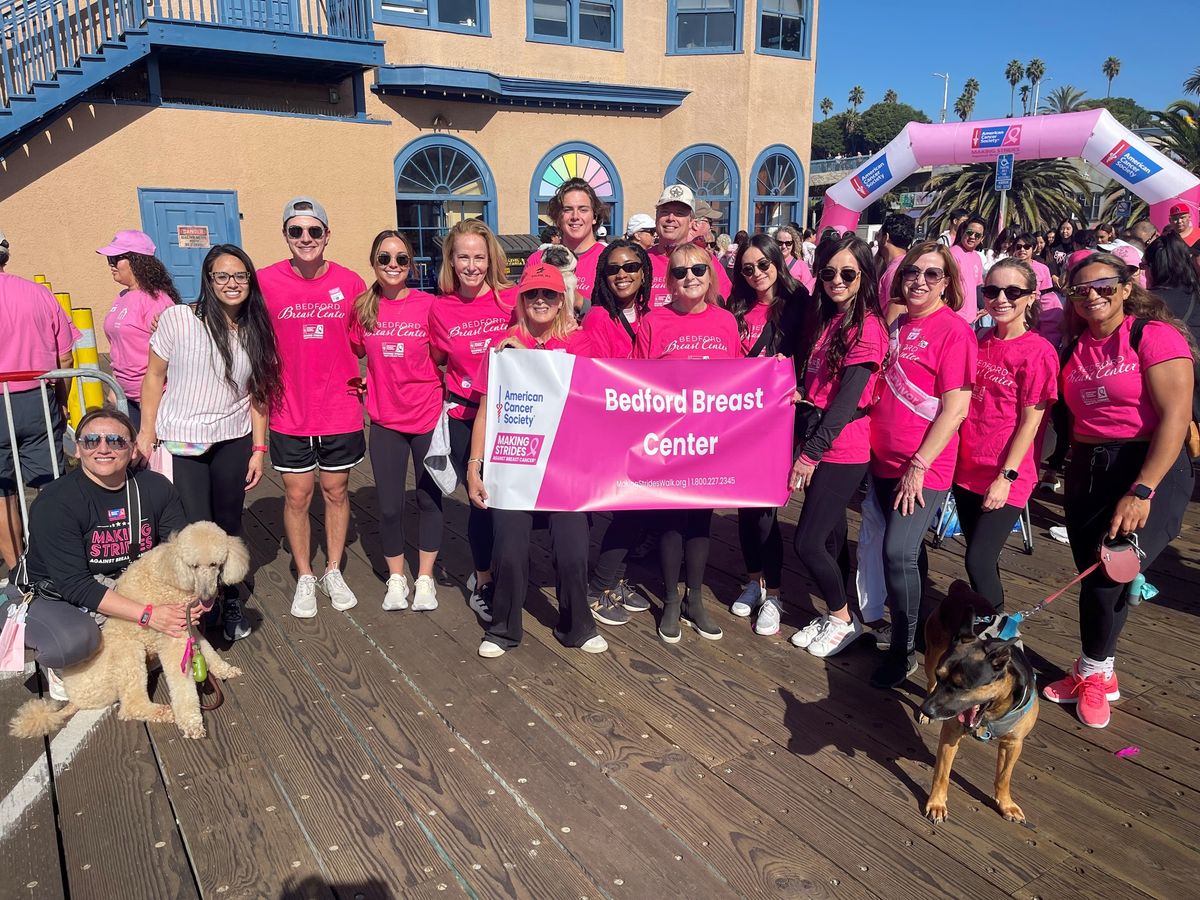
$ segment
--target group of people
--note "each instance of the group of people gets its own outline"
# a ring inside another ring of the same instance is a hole
[[[409,286],[414,248],[404,234],[388,228],[375,236],[368,254],[373,283],[326,258],[330,219],[319,201],[295,197],[283,210],[287,258],[259,270],[238,246],[214,246],[202,262],[200,297],[181,304],[151,242],[142,232],[122,232],[100,252],[123,291],[105,321],[115,374],[130,401],[130,417],[110,409],[89,412],[76,427],[81,466],[46,485],[31,509],[28,579],[37,588],[26,639],[53,668],[82,659],[96,647],[97,621],[111,614],[178,634],[187,624],[187,609],[144,608],[107,584],[131,559],[186,522],[210,520],[240,534],[244,493],[261,479],[266,457],[284,482],[285,529],[297,574],[291,615],[310,618],[318,613],[318,591],[346,611],[359,601],[340,573],[351,509],[347,498],[348,473],[370,452],[388,577],[381,591],[383,608],[429,610],[438,606],[433,575],[443,536],[442,499],[457,483],[471,500],[469,604],[484,625],[479,654],[496,658],[520,644],[534,528],[549,528],[559,611],[554,636],[568,646],[599,654],[608,648],[596,624],[618,626],[652,608],[625,577],[639,547],[656,545],[663,584],[657,633],[664,643],[682,640],[683,626],[716,641],[723,631],[704,605],[712,509],[613,513],[589,573],[589,531],[594,524],[584,512],[537,513],[489,508],[484,472],[485,416],[490,349],[548,350],[609,359],[791,358],[796,373],[795,459],[789,489],[804,498],[793,539],[797,559],[826,609],[790,639],[815,657],[830,657],[852,644],[869,624],[885,653],[870,682],[883,689],[898,686],[914,671],[918,612],[926,587],[925,532],[952,492],[967,539],[967,573],[975,590],[1002,612],[1004,595],[997,562],[1007,536],[1037,484],[1042,437],[1056,399],[1066,406],[1058,442],[1071,448],[1064,503],[1073,555],[1081,571],[1093,561],[1101,539],[1137,534],[1145,566],[1179,533],[1193,469],[1185,445],[1191,425],[1194,361],[1199,357],[1189,330],[1143,280],[1146,270],[1102,245],[1074,254],[1052,272],[1037,257],[1037,239],[1024,231],[988,262],[979,254],[987,224],[979,216],[965,215],[951,243],[916,240],[908,217],[889,217],[874,249],[853,233],[813,234],[783,225],[772,234],[739,235],[724,248],[711,228],[719,217],[684,184],[669,185],[651,215],[633,216],[625,236],[603,243],[597,238],[608,211],[588,183],[571,178],[549,204],[558,234],[550,236],[571,251],[574,290],[588,298],[587,312],[577,317],[560,267],[532,255],[515,286],[505,276],[505,255],[485,223],[465,219],[444,240],[437,296]],[[1095,573],[1081,582],[1081,655],[1066,678],[1045,688],[1055,702],[1075,702],[1085,724],[1103,728],[1116,696],[1115,646],[1129,608],[1125,588]],[[777,509],[738,509],[738,527],[747,580],[731,605],[761,636],[781,630],[783,547]],[[0,282],[1,311],[18,295],[26,313],[37,309],[49,338],[27,368],[52,368],[73,340],[71,326],[47,292]],[[881,589],[860,592],[858,612],[850,607],[846,511],[866,480],[858,569],[881,571]],[[418,570],[410,588],[403,512],[410,464],[416,481]],[[326,570],[318,577],[312,568],[309,506],[318,485],[324,498]],[[210,613],[232,641],[249,635],[236,585]],[[1177,227],[1154,242],[1168,247],[1196,233]],[[1040,321],[1051,300],[1058,303],[1058,334]],[[1167,291],[1176,284],[1151,265],[1150,287]]]

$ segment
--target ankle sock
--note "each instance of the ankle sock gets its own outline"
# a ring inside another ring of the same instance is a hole
[[[1103,660],[1095,660],[1085,655],[1081,655],[1078,661],[1078,672],[1081,678],[1086,678],[1097,673],[1103,674],[1106,679],[1110,677],[1114,674],[1115,662],[1115,657],[1109,657]]]

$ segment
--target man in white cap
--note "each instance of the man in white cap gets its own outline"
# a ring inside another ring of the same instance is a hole
[[[335,610],[348,610],[358,602],[339,570],[348,531],[350,507],[347,491],[349,472],[366,455],[362,411],[357,393],[348,384],[359,377],[358,360],[350,347],[348,328],[355,299],[365,291],[365,282],[355,273],[323,257],[331,233],[324,207],[311,197],[296,197],[284,207],[283,232],[292,256],[256,273],[272,320],[282,365],[283,397],[270,412],[270,456],[273,467],[282,474],[285,490],[284,527],[299,577],[290,613],[299,618],[316,616],[318,585],[328,594]],[[310,504],[318,480],[323,494],[327,568],[319,582],[311,568]]]
[[[690,188],[682,184],[672,184],[665,188],[656,204],[655,225],[658,241],[648,252],[652,264],[653,278],[650,300],[650,307],[664,306],[670,301],[666,283],[669,257],[676,247],[691,240],[696,201],[694,194]],[[714,263],[719,293],[722,298],[728,298],[731,288],[730,280],[723,267]]]
[[[625,237],[639,244],[647,250],[654,246],[655,240],[655,219],[649,215],[644,213],[636,213],[629,218]]]

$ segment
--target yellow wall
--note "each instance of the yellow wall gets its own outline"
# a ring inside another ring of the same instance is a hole
[[[740,172],[740,222],[746,226],[753,161],[764,148],[778,142],[792,147],[805,165],[809,158],[814,63],[754,54],[756,0],[746,0],[742,54],[667,57],[665,1],[625,0],[623,53],[525,41],[525,0],[491,0],[491,38],[378,25],[390,64],[445,64],[449,61],[502,74],[686,88],[692,92],[682,106],[661,116],[591,111],[500,109],[485,104],[368,95],[367,115],[388,124],[366,124],[258,114],[95,104],[78,105],[0,165],[0,226],[13,245],[9,271],[29,277],[43,272],[78,305],[92,306],[98,328],[116,290],[103,261],[93,252],[121,228],[141,228],[137,188],[237,190],[244,246],[259,266],[280,258],[287,252],[280,233],[282,205],[294,194],[311,193],[325,204],[331,219],[330,257],[365,273],[369,241],[379,229],[395,225],[394,157],[409,141],[431,132],[436,115],[450,122],[442,131],[465,140],[487,161],[497,184],[499,230],[523,233],[529,228],[529,190],[534,168],[548,150],[565,141],[589,141],[607,154],[618,170],[624,190],[624,215],[652,211],[668,163],[679,150],[696,143],[714,143],[735,158]]]

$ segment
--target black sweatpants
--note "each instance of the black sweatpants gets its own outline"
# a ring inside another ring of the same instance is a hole
[[[1149,442],[1126,442],[1098,445],[1074,444],[1065,477],[1064,508],[1070,544],[1077,570],[1082,571],[1096,561],[1098,547],[1103,536],[1107,534],[1117,503],[1127,494],[1137,478],[1149,450]],[[1098,662],[1115,655],[1115,647],[1128,613],[1127,599],[1129,586],[1111,581],[1099,569],[1082,579],[1080,591],[1080,634],[1083,654]],[[1193,491],[1194,479],[1191,461],[1183,450],[1157,487],[1146,525],[1136,532],[1140,548],[1145,554],[1141,567],[1143,574],[1168,544],[1180,534],[1184,514]]]
[[[686,557],[686,588],[688,592],[697,591],[701,589],[709,552],[712,509],[664,510],[660,514],[663,531],[660,540],[660,561],[664,584],[664,600],[677,599],[680,573]]]
[[[535,527],[549,527],[559,613],[554,636],[567,647],[579,647],[598,633],[587,599],[587,574],[589,543],[589,524],[585,512],[536,512],[495,509],[492,522],[495,526],[493,616],[484,637],[507,650],[519,645],[523,636],[522,616],[528,588],[531,533]]]
[[[650,513],[639,511],[614,511],[612,515],[611,521],[603,537],[592,581],[593,588],[600,591],[613,589],[619,580],[625,577],[628,554],[642,539],[646,530],[646,520]]]
[[[846,585],[850,572],[847,533],[846,511],[867,470],[868,463],[839,464],[822,462],[817,466],[811,482],[804,493],[804,501],[794,534],[794,546],[799,562],[808,571],[830,612],[840,611],[847,606]]]
[[[491,571],[493,554],[493,513],[491,509],[480,509],[468,501],[469,508],[468,527],[468,538],[475,570],[481,572]],[[457,471],[460,483],[465,490],[467,482],[467,461],[470,456],[471,438],[475,420],[461,420],[449,418],[449,432],[453,464]]]
[[[404,556],[405,546],[403,520],[409,459],[413,459],[416,487],[416,497],[419,510],[418,547],[420,551],[435,552],[440,549],[443,530],[442,494],[432,477],[425,469],[424,461],[433,433],[411,434],[399,432],[372,422],[369,434],[369,452],[376,485],[381,517],[380,534],[384,555],[388,557]]]
[[[86,610],[65,601],[38,597],[28,607],[24,642],[27,647],[35,651],[35,659],[41,666],[59,669],[85,661],[99,650],[101,637],[100,627]],[[7,615],[8,606],[0,603],[0,615]]]
[[[983,506],[984,496],[957,485],[952,488],[960,524],[967,542],[965,565],[969,581],[973,590],[987,599],[998,614],[1004,609],[1004,594],[998,564],[1000,555],[1022,512],[1022,507],[1006,505],[996,510],[985,510]]]
[[[778,523],[777,508],[742,508],[738,510],[739,538],[747,573],[762,573],[767,590],[777,594],[781,585],[782,567],[782,540]]]
[[[173,483],[180,496],[188,523],[211,520],[232,536],[240,536],[242,529],[242,516],[245,498],[245,481],[252,450],[252,436],[248,434],[242,437],[216,443],[199,456],[174,456],[172,461]]]

